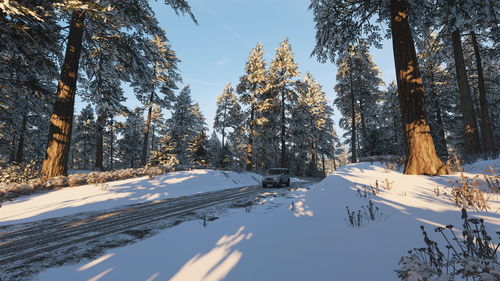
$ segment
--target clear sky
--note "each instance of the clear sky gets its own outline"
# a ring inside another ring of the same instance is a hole
[[[196,26],[188,16],[178,16],[161,0],[151,2],[160,24],[166,31],[167,37],[181,62],[179,68],[185,85],[190,84],[193,99],[199,103],[207,121],[207,125],[211,129],[216,108],[216,98],[227,83],[232,83],[234,87],[243,73],[246,61],[251,50],[259,41],[263,44],[268,65],[274,56],[275,50],[284,38],[288,37],[301,73],[310,72],[322,86],[331,102],[335,97],[334,91],[336,68],[332,63],[319,63],[315,57],[309,57],[315,44],[315,31],[312,12],[308,10],[309,0],[189,0],[193,12],[200,25]],[[395,79],[391,43],[386,41],[382,50],[372,49],[375,60],[383,74],[383,78],[387,83]],[[139,105],[131,91],[127,90],[127,106],[134,107]],[[339,118],[338,110],[334,107],[336,124]]]

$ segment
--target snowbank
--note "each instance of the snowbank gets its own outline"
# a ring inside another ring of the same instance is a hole
[[[68,215],[82,212],[106,209],[125,205],[166,198],[237,187],[259,184],[261,176],[253,173],[242,173],[200,169],[188,171],[175,172],[159,176],[151,179],[147,176],[99,184],[84,185],[71,188],[66,188],[54,191],[19,198],[12,202],[4,203],[0,210],[0,225],[12,224]]]
[[[153,237],[122,248],[111,249],[99,257],[77,264],[47,270],[38,276],[36,280],[96,280],[100,278],[107,280],[244,280],[313,280],[317,281],[330,280],[398,280],[394,270],[398,268],[399,259],[411,249],[424,246],[419,226],[423,225],[428,229],[432,239],[443,245],[443,241],[431,230],[436,226],[451,224],[460,227],[460,210],[444,196],[437,196],[434,190],[438,185],[441,193],[448,192],[449,181],[458,180],[459,174],[437,177],[404,175],[387,169],[382,164],[358,163],[341,168],[310,189],[300,188],[285,197],[273,197],[271,193],[264,200],[266,204],[255,206],[248,212],[242,209],[235,209],[225,216],[210,223],[205,227],[198,221],[187,222],[166,230]],[[368,204],[370,199],[379,209],[380,219],[365,224],[360,228],[351,227],[347,222],[346,205],[352,210],[357,210]],[[500,227],[500,203],[497,196],[491,200],[491,212],[469,212],[471,216],[484,218],[489,232],[492,236]],[[360,197],[357,190],[362,185],[376,186],[378,182],[380,191],[376,196]]]

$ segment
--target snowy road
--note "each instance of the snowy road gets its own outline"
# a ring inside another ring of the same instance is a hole
[[[301,186],[307,185],[307,183],[293,183],[291,188],[267,189],[256,186],[229,189],[160,200],[121,207],[105,211],[80,213],[75,215],[38,221],[34,222],[0,227],[0,280],[29,279],[32,275],[49,267],[75,262],[81,259],[95,256],[107,249],[124,245],[153,235],[162,229],[174,226],[184,221],[199,219],[204,223],[218,218],[217,216],[229,208],[248,208],[271,193],[280,196],[286,195],[289,190]]]

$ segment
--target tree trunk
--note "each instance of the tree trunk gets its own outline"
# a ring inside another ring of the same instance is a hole
[[[430,128],[425,117],[425,106],[423,85],[417,62],[417,58],[414,43],[408,21],[408,9],[406,0],[391,0],[391,27],[394,56],[397,79],[399,98],[407,145],[407,157],[405,167],[404,174],[429,175],[437,175],[448,174],[449,170],[441,161],[437,155],[432,138],[430,134]]]
[[[326,177],[326,171],[325,162],[325,158],[324,154],[321,155],[322,159],[322,164],[323,176]]]
[[[469,83],[468,82],[460,36],[460,32],[458,29],[452,32],[452,44],[458,85],[461,111],[463,116],[463,124],[465,145],[464,145],[466,157],[470,157],[479,154],[481,151],[478,132],[476,127],[477,121],[474,113],[473,102],[470,91]]]
[[[98,170],[103,170],[103,139],[104,127],[106,119],[106,117],[102,109],[98,110],[98,115],[96,123],[96,130],[97,134],[96,141],[96,147],[95,164],[95,168],[100,169]]]
[[[51,117],[50,122],[48,144],[45,158],[42,168],[42,176],[47,177],[52,177],[60,175],[67,175],[67,169],[68,155],[70,147],[76,85],[78,73],[78,69],[82,45],[84,26],[84,17],[85,13],[82,11],[75,11],[72,15],[68,39],[68,43],[60,77],[58,82],[57,97]]]
[[[254,125],[254,106],[252,103],[251,108],[251,114],[250,118],[249,127],[250,132],[249,133],[249,139],[247,147],[247,151],[246,168],[247,171],[251,171],[253,167],[253,145]]]
[[[146,121],[146,124],[144,132],[143,144],[140,162],[141,162],[141,166],[145,166],[146,164],[148,148],[148,144],[150,127],[152,115],[152,106],[153,94],[152,92],[148,109],[148,113]]]
[[[281,165],[282,169],[287,167],[286,154],[286,142],[285,138],[286,130],[286,126],[285,121],[286,123],[285,116],[285,92],[286,91],[282,90],[281,97]]]
[[[368,147],[365,147],[367,140],[367,133],[365,119],[364,108],[362,100],[364,99],[360,98],[360,110],[361,127],[362,137],[362,141],[360,141],[362,150],[359,150],[362,152],[363,156],[367,156],[371,154],[372,153],[368,153]]]
[[[489,114],[488,103],[486,97],[486,91],[483,71],[481,58],[479,49],[479,45],[476,38],[476,35],[473,31],[471,35],[472,40],[475,58],[478,77],[479,98],[480,106],[480,126],[484,152],[490,154],[494,154],[496,150],[495,144],[493,136],[491,122]]]
[[[352,113],[351,120],[352,124],[351,125],[351,160],[352,164],[357,162],[356,145],[356,133],[355,106],[355,102],[353,84],[353,80],[351,72],[350,75],[350,84],[351,104],[351,115]]]
[[[113,170],[114,166],[114,161],[113,157],[114,151],[114,124],[113,115],[111,115],[110,118],[110,156],[110,169]]]
[[[21,128],[20,127],[19,139],[16,153],[15,162],[19,163],[23,162],[24,148],[25,134],[27,122],[27,112],[24,112],[23,114]]]

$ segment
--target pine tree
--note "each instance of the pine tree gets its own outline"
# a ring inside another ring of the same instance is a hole
[[[261,95],[267,90],[267,83],[268,79],[265,61],[263,57],[264,53],[262,46],[259,42],[251,52],[245,67],[245,74],[240,78],[240,82],[237,87],[237,91],[240,96],[240,100],[244,105],[248,106],[248,110],[245,111],[245,117],[248,128],[248,142],[247,149],[246,170],[252,170],[254,165],[254,145],[256,121],[256,112]]]
[[[437,155],[431,135],[429,126],[425,116],[425,103],[421,77],[413,39],[409,22],[410,16],[418,14],[422,6],[414,5],[409,10],[407,0],[397,0],[373,2],[355,2],[344,0],[327,1],[312,0],[310,6],[313,11],[317,31],[316,38],[316,46],[313,51],[320,61],[324,62],[328,59],[334,60],[337,54],[357,42],[360,38],[364,38],[368,45],[380,46],[380,41],[382,37],[379,24],[386,21],[389,25],[392,37],[399,96],[407,145],[407,159],[404,174],[423,174],[432,175],[445,174],[449,172]],[[418,19],[412,16],[413,20]]]
[[[138,148],[142,147],[142,143],[143,139],[141,137],[145,124],[143,116],[143,110],[140,108],[136,108],[127,115],[125,122],[119,131],[122,138],[118,141],[119,151],[119,157],[123,165],[132,168],[138,167],[140,164],[140,160],[141,150]]]
[[[296,78],[300,75],[297,64],[295,63],[294,56],[287,38],[285,39],[276,50],[276,54],[270,65],[269,74],[269,78],[273,102],[278,109],[280,118],[279,120],[280,142],[281,155],[280,160],[281,167],[287,167],[287,147],[286,143],[287,135],[288,114],[290,111],[290,105],[296,101],[297,97],[295,88],[297,84]]]
[[[368,52],[368,47],[363,41],[359,45],[353,46],[340,55],[337,61],[338,70],[337,75],[337,82],[335,89],[338,95],[334,102],[340,110],[343,116],[340,121],[340,125],[346,130],[351,130],[351,135],[350,139],[351,145],[352,162],[356,162],[357,155],[367,156],[376,154],[375,148],[378,138],[374,136],[377,122],[376,111],[373,110],[376,106],[377,101],[380,97],[380,92],[378,88],[383,83],[380,77],[379,71]],[[361,145],[361,151],[357,151],[356,146],[358,141]],[[357,141],[358,135],[360,135],[360,140]]]
[[[217,97],[217,107],[215,115],[214,124],[214,130],[222,135],[222,147],[225,147],[225,139],[227,130],[234,130],[240,125],[242,118],[242,114],[240,105],[232,87],[231,84],[227,84],[224,89],[221,95]]]
[[[67,174],[67,162],[71,136],[74,102],[76,90],[76,82],[78,78],[80,59],[84,43],[83,32],[87,32],[85,39],[92,38],[96,35],[104,35],[122,37],[137,38],[141,34],[146,34],[150,36],[161,35],[161,29],[158,28],[158,24],[147,1],[142,0],[137,3],[131,3],[120,1],[111,1],[110,6],[101,6],[93,2],[67,1],[59,3],[58,7],[62,10],[71,12],[67,47],[58,84],[57,97],[51,117],[49,133],[49,140],[46,157],[42,169],[42,174],[47,177]],[[140,56],[146,53],[141,49],[127,49],[129,50],[119,54],[126,57],[121,59],[130,61],[130,69],[137,69],[137,78],[144,81],[140,74],[148,68],[141,66]],[[186,13],[192,16],[189,5],[183,0],[167,0],[166,4],[171,6],[177,12]],[[123,44],[124,49],[132,44]],[[144,47],[146,44],[138,44],[137,46]]]
[[[205,120],[201,112],[197,103],[193,103],[191,97],[191,91],[189,86],[185,86],[178,95],[173,106],[173,110],[171,118],[167,120],[168,134],[169,135],[174,154],[176,154],[178,161],[180,165],[191,165],[192,161],[190,153],[190,145],[192,145],[194,140],[205,128]]]
[[[96,125],[94,115],[94,111],[91,105],[89,104],[84,108],[83,108],[79,116],[77,116],[75,125],[74,136],[75,141],[72,147],[71,160],[73,168],[87,170],[93,167],[93,162],[95,151]]]
[[[191,162],[195,165],[199,167],[205,167],[208,163],[209,156],[208,153],[209,153],[207,148],[208,144],[208,141],[204,127],[197,136],[193,139],[189,149],[190,149],[190,156]]]

